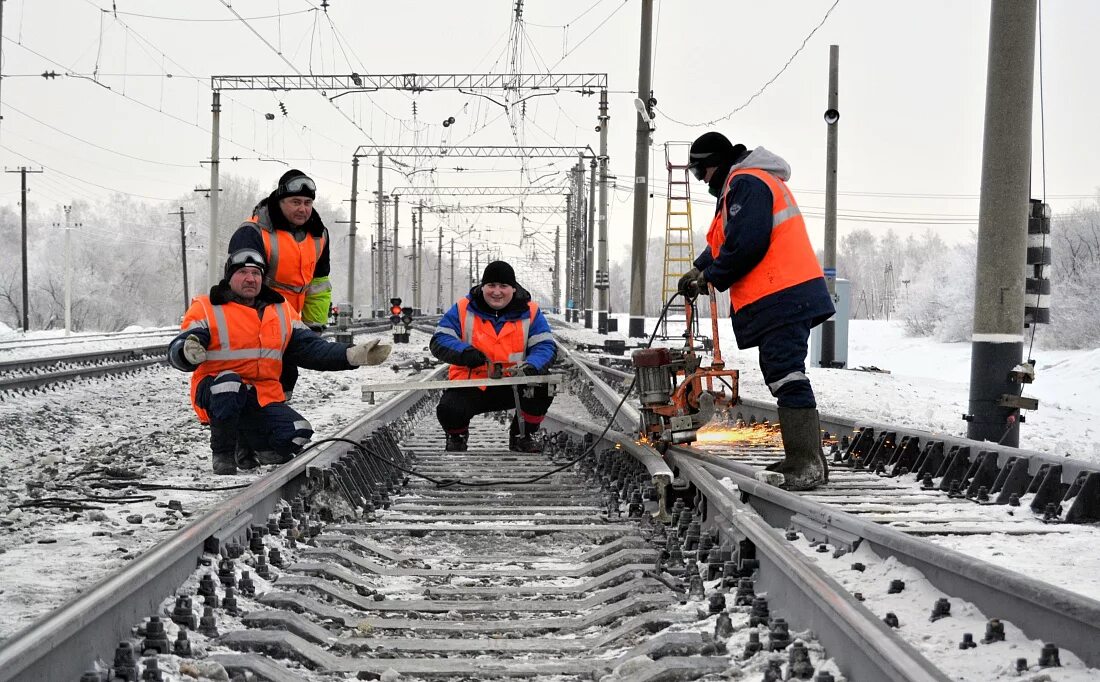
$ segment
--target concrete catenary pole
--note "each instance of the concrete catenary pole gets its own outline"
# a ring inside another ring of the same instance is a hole
[[[24,332],[29,331],[29,282],[28,247],[27,173],[42,173],[42,170],[28,170],[26,166],[5,172],[11,173],[20,172],[21,180],[21,261],[22,283],[22,328]]]
[[[373,292],[373,315],[383,315],[382,310],[384,306],[383,294],[385,287],[384,273],[385,268],[384,201],[383,176],[383,155],[380,151],[377,156],[377,181],[376,200],[377,220],[375,240],[376,244],[375,257],[376,262]]]
[[[416,307],[418,315],[423,313],[422,301],[423,295],[422,289],[423,285],[422,281],[423,275],[423,259],[424,255],[423,244],[424,228],[423,211],[424,207],[422,199],[418,205],[418,222],[417,245],[416,276],[418,284],[418,292],[416,298]]]
[[[419,257],[417,249],[418,243],[417,235],[418,223],[418,215],[414,210],[410,210],[412,226],[410,266],[411,276],[411,286],[413,298],[410,302],[414,310],[414,315],[419,309],[420,289],[417,268]]]
[[[592,328],[594,323],[593,316],[595,277],[595,192],[597,181],[597,167],[595,159],[591,159],[589,166],[588,197],[585,246],[586,250],[585,261],[584,290],[585,328]]]
[[[608,211],[608,135],[609,131],[608,94],[606,90],[602,90],[599,108],[599,186],[599,215],[598,222],[599,238],[598,251],[599,265],[596,278],[598,315],[597,329],[600,334],[608,333],[609,293],[607,282],[609,275],[609,262],[607,225]]]
[[[71,332],[71,298],[72,278],[71,255],[71,245],[70,232],[72,227],[70,221],[72,205],[63,205],[65,216],[64,250],[65,274],[64,311],[65,333],[67,337]],[[181,207],[181,225],[183,220],[182,211]],[[185,300],[186,298],[186,285],[185,287]]]
[[[212,97],[212,136],[210,166],[210,220],[208,236],[208,286],[212,287],[220,281],[221,277],[219,270],[220,263],[217,254],[219,235],[219,166],[220,144],[220,91],[214,90]]]
[[[1032,100],[1036,17],[1036,0],[1017,0],[1013,2],[993,2],[991,8],[976,278],[967,436],[972,439],[995,441],[1013,447],[1019,442],[1019,407],[1012,403],[1020,394],[1021,384],[1013,382],[1012,372],[1022,360],[1028,212],[1031,157]]]
[[[454,240],[452,237],[449,241],[450,259],[450,282],[449,282],[450,298],[452,301],[456,299],[454,284],[455,267],[454,250]]]
[[[359,160],[357,156],[353,156],[352,163],[351,193],[350,202],[348,256],[348,270],[347,301],[350,308],[348,312],[354,320],[355,316],[355,285],[356,263],[357,203],[357,183]]]
[[[556,312],[559,308],[561,301],[560,263],[560,225],[555,230],[555,249],[553,279],[553,299],[552,310]]]
[[[398,287],[399,277],[398,273],[399,255],[399,213],[400,197],[396,195],[392,198],[394,207],[393,218],[392,263],[393,267],[392,276],[392,288],[390,291],[390,296],[395,298],[398,294]]]
[[[574,217],[574,196],[572,193],[566,196],[566,240],[567,244],[566,253],[567,266],[566,273],[566,297],[565,319],[570,322],[574,321],[574,314],[577,293],[574,287],[576,263],[576,253],[578,246],[575,242]]]
[[[442,256],[443,236],[442,221],[439,221],[438,226],[437,264],[436,269],[437,286],[436,289],[437,314],[442,314],[443,310],[442,287]]]
[[[838,77],[839,45],[830,45],[828,100],[828,106],[824,116],[827,127],[827,153],[824,236],[823,267],[827,286],[830,296],[836,299],[837,169],[839,113],[838,104]],[[822,324],[820,357],[819,362],[821,367],[832,367],[835,361],[835,320],[831,318]]]
[[[646,262],[648,197],[648,177],[650,132],[649,122],[638,111],[636,133],[636,156],[634,186],[634,202],[631,269],[631,283],[629,337],[645,337]],[[648,108],[648,101],[651,96],[651,69],[653,0],[641,0],[641,31],[639,57],[638,97]]]

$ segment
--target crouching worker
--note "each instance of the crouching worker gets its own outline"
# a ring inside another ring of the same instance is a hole
[[[381,364],[389,354],[391,347],[374,340],[356,346],[327,342],[301,322],[300,316],[282,296],[264,284],[265,258],[255,249],[241,249],[232,253],[226,263],[223,280],[212,288],[208,296],[197,296],[182,320],[183,331],[169,345],[168,359],[179,371],[192,372],[191,401],[200,421],[210,425],[213,469],[215,474],[235,474],[238,468],[249,469],[261,464],[283,464],[304,447],[314,433],[308,421],[287,404],[279,378],[285,361],[319,371],[351,370],[359,366]]]
[[[517,283],[512,266],[502,261],[494,261],[485,268],[480,284],[450,308],[440,321],[430,341],[430,350],[437,359],[450,364],[449,376],[450,380],[488,378],[488,362],[503,363],[505,376],[542,374],[546,372],[556,356],[556,346],[549,324],[530,294]],[[473,416],[488,412],[506,410],[515,406],[515,394],[511,386],[453,388],[445,390],[437,407],[437,417],[446,434],[446,451],[463,451],[467,450],[468,426]],[[519,413],[513,416],[509,436],[509,450],[521,452],[537,452],[542,449],[533,437],[553,401],[545,384],[519,388]],[[519,419],[524,421],[524,434],[520,436]]]

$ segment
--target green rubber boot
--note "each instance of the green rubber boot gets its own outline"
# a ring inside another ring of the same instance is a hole
[[[784,482],[780,487],[793,491],[811,490],[828,481],[828,466],[822,449],[819,416],[817,408],[790,408],[778,407],[779,419],[785,454],[784,459],[765,467],[769,470],[784,475]]]

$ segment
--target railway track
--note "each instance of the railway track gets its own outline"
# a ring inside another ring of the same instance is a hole
[[[97,657],[121,673],[153,677],[150,668],[183,674],[211,665],[262,679],[478,679],[707,679],[739,674],[754,679],[1008,679],[1021,670],[1043,671],[1054,679],[1086,679],[1097,670],[1098,602],[927,542],[924,536],[962,529],[961,510],[985,524],[989,538],[1015,528],[1033,538],[1086,531],[1089,527],[994,516],[1009,506],[983,505],[936,490],[912,495],[913,484],[858,468],[860,436],[836,453],[854,466],[837,472],[827,488],[797,496],[758,483],[751,472],[776,452],[773,442],[710,449],[672,448],[664,459],[628,436],[634,416],[619,392],[578,356],[571,359],[570,393],[559,396],[544,429],[554,435],[544,455],[508,453],[500,434],[505,427],[486,419],[476,422],[468,453],[444,453],[432,413],[435,396],[406,391],[379,405],[340,435],[362,445],[325,444],[261,479],[73,602],[9,640],[0,649],[0,679],[107,679],[89,668]],[[437,480],[462,479],[472,486],[439,486],[394,468],[394,464]]]
[[[5,392],[26,392],[69,381],[130,373],[149,367],[167,362],[167,343],[158,343],[131,348],[94,351],[45,357],[0,362],[0,397]],[[390,322],[375,321],[350,326],[347,333],[369,333],[389,329]],[[335,331],[326,331],[324,335],[330,338],[335,335]]]

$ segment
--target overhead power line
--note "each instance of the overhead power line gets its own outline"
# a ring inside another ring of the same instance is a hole
[[[712,120],[696,123],[691,123],[675,119],[662,109],[654,107],[665,118],[677,124],[689,127],[698,127],[709,126],[728,119],[749,105],[783,74],[817,31],[822,27],[830,15],[837,6],[840,0],[835,0],[821,20],[809,33],[794,52],[787,60],[775,75],[743,103],[725,115]]]

